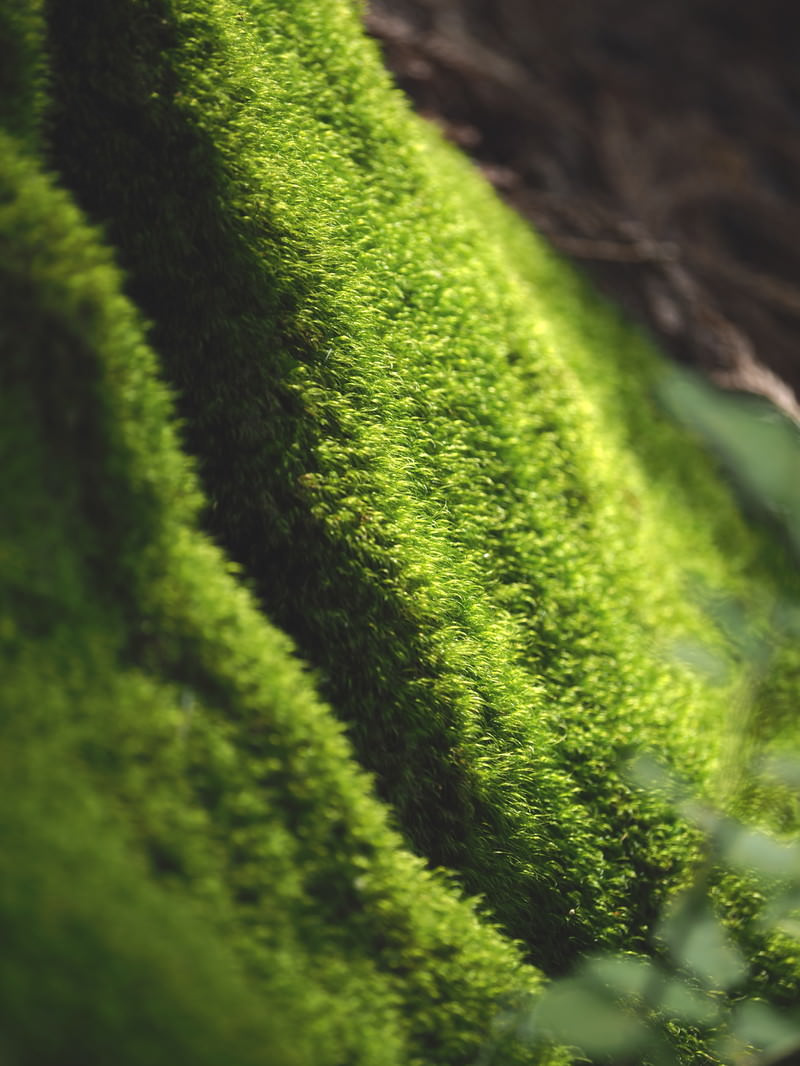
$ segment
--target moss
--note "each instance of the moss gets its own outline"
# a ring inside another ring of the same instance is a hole
[[[588,947],[642,947],[660,900],[692,865],[693,834],[656,800],[631,788],[621,768],[635,744],[656,749],[707,795],[717,793],[731,761],[732,703],[747,670],[712,603],[733,603],[766,625],[783,572],[768,539],[747,531],[710,465],[652,406],[656,362],[643,340],[589,294],[484,188],[465,163],[408,114],[359,29],[352,4],[215,0],[106,0],[91,6],[45,3],[48,106],[38,164],[6,140],[0,214],[5,292],[3,498],[14,503],[2,564],[14,743],[33,757],[49,733],[67,785],[92,812],[75,831],[94,897],[109,897],[93,948],[99,969],[113,952],[120,871],[129,869],[144,930],[187,902],[186,950],[210,958],[196,1002],[182,999],[172,964],[149,932],[141,940],[177,1018],[195,1016],[211,1050],[227,1040],[228,1007],[205,1011],[200,1001],[242,997],[242,1062],[272,1018],[287,1062],[473,1062],[496,1011],[539,987],[533,963],[555,974]],[[43,773],[23,784],[40,810],[48,793]],[[716,679],[696,668],[703,657],[721,664]],[[139,1023],[124,1012],[112,1034]],[[20,80],[19,101],[39,99]],[[191,1062],[194,1044],[174,1045]]]
[[[632,742],[652,744],[706,788],[723,754],[717,742],[731,689],[712,690],[667,657],[673,644],[706,638],[708,620],[686,603],[687,558],[715,584],[735,582],[752,600],[753,584],[733,575],[702,525],[717,489],[695,515],[690,508],[714,482],[708,469],[683,503],[631,458],[630,449],[585,373],[587,355],[621,344],[631,353],[621,371],[607,358],[603,372],[619,383],[630,372],[629,406],[640,406],[649,364],[641,342],[590,299],[518,229],[512,264],[487,231],[514,228],[456,159],[416,125],[391,93],[370,47],[342,6],[253,4],[248,8],[153,3],[82,13],[55,9],[50,20],[56,93],[53,160],[82,203],[105,224],[130,273],[130,291],[154,323],[154,341],[179,395],[189,449],[198,456],[211,507],[208,526],[244,568],[271,617],[294,636],[412,844],[433,863],[456,869],[541,965],[558,970],[578,950],[643,931],[655,905],[653,891],[681,866],[686,837],[660,831],[661,814],[630,795],[616,769]],[[656,422],[653,410],[659,467],[679,436]]]
[[[493,1014],[536,989],[540,978],[456,890],[403,850],[329,710],[319,703],[287,640],[260,617],[221,554],[193,528],[200,497],[171,425],[172,404],[110,258],[70,202],[4,139],[0,193],[0,260],[5,294],[2,334],[17,341],[4,351],[2,500],[14,523],[3,528],[2,609],[4,735],[3,772],[14,805],[4,805],[0,919],[5,944],[0,978],[6,1060],[19,1063],[78,1062],[393,1063],[470,1062],[488,1037]],[[508,1047],[509,1062],[528,1055]]]
[[[42,146],[40,125],[46,101],[46,67],[42,55],[43,29],[40,0],[9,0],[0,13],[0,126],[17,137],[28,150],[40,150]]]

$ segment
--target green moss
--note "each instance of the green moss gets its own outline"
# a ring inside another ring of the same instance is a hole
[[[13,518],[2,547],[3,635],[8,641],[11,743],[46,767],[49,752],[89,813],[71,825],[53,800],[55,833],[86,841],[73,855],[102,906],[86,969],[118,952],[119,882],[130,876],[145,966],[160,977],[178,1059],[229,1040],[229,1009],[198,1004],[241,998],[242,1062],[275,1020],[276,1062],[472,1063],[498,1009],[538,987],[539,977],[492,922],[522,941],[529,961],[557,973],[586,948],[642,945],[661,898],[690,868],[695,838],[662,804],[628,786],[621,768],[634,745],[655,749],[705,794],[719,794],[731,768],[736,719],[730,708],[748,672],[713,603],[732,603],[766,625],[778,580],[791,587],[768,540],[747,531],[708,461],[656,412],[650,397],[657,366],[646,344],[578,282],[402,104],[347,4],[216,0],[104,0],[91,6],[45,3],[49,99],[40,164],[55,170],[61,191],[6,140],[0,214],[4,279],[2,492]],[[205,975],[189,1000],[151,929],[186,905],[185,948]],[[120,986],[108,994],[109,1035],[140,1023],[123,1010],[127,952],[120,949]],[[51,794],[44,771],[19,784],[39,812]],[[171,401],[158,373],[175,389],[181,443],[197,464],[203,494],[176,436]],[[20,48],[19,71],[39,69],[33,50]],[[113,1034],[79,1061],[109,1057]],[[53,986],[54,1011],[66,1020],[70,1002]],[[53,855],[54,879],[73,854],[67,846]],[[39,89],[15,88],[21,115]],[[34,872],[46,838],[23,859]],[[92,913],[67,895],[80,924]],[[482,896],[480,915],[459,893]],[[105,234],[89,230],[72,200]]]
[[[254,584],[269,615],[294,636],[409,839],[432,863],[454,868],[543,966],[559,970],[578,949],[636,935],[653,915],[655,886],[668,884],[681,867],[688,839],[626,790],[616,767],[634,742],[656,746],[706,789],[719,766],[730,687],[713,689],[669,657],[687,638],[719,644],[702,612],[686,601],[690,566],[753,599],[753,584],[732,573],[705,522],[720,495],[709,470],[696,476],[692,451],[681,462],[697,483],[683,499],[634,457],[604,393],[592,384],[590,361],[617,344],[629,353],[624,369],[604,357],[603,374],[623,386],[627,407],[644,407],[648,359],[641,342],[575,287],[469,176],[466,167],[407,116],[347,9],[317,4],[229,6],[228,4],[101,5],[90,17],[60,7],[50,19],[56,96],[54,160],[82,203],[105,224],[130,273],[129,290],[154,323],[154,341],[179,395],[189,449],[198,456],[211,507],[206,520]],[[679,443],[650,410],[652,469]],[[490,235],[509,230],[513,261]],[[726,501],[728,526],[742,528]]]
[[[22,1063],[181,1062],[393,1064],[471,1062],[489,1035],[493,1015],[537,988],[538,975],[521,964],[519,951],[401,847],[329,711],[318,702],[286,639],[261,619],[220,553],[192,528],[200,498],[171,426],[171,403],[109,257],[69,202],[3,139],[0,187],[0,261],[4,293],[2,336],[15,338],[2,360],[2,510],[12,518],[2,537],[3,777],[14,804],[3,805],[0,916],[4,945],[0,986],[5,1061]],[[508,1047],[508,1062],[527,1060],[527,1052]]]
[[[28,150],[41,149],[40,125],[46,97],[45,90],[46,71],[42,56],[42,42],[43,30],[40,0],[8,0],[0,12],[0,127],[18,137]]]

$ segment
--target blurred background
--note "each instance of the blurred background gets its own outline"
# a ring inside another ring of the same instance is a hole
[[[707,441],[746,496],[780,519],[800,553],[800,235],[800,10],[785,0],[557,0],[373,0],[365,16],[367,29],[381,44],[387,65],[418,111],[438,124],[448,138],[470,154],[501,195],[600,287],[654,334],[677,368],[665,381],[663,400]]]

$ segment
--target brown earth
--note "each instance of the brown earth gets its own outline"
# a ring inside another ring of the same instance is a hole
[[[373,0],[366,16],[367,29],[382,43],[387,64],[421,113],[436,121],[450,138],[470,154],[501,194],[609,294],[647,325],[673,357],[697,367],[726,387],[763,394],[800,424],[800,357],[796,349],[800,314],[800,124],[800,12],[786,0],[464,0]]]

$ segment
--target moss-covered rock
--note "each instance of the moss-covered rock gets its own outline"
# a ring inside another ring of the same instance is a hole
[[[768,541],[749,534],[707,462],[655,412],[649,395],[656,368],[647,346],[512,218],[459,158],[406,112],[348,3],[108,0],[91,5],[20,5],[4,18],[0,218],[2,286],[2,643],[6,803],[2,815],[0,1007],[10,1062],[471,1063],[489,1039],[492,1018],[539,987],[538,967],[554,974],[590,946],[641,947],[660,900],[691,864],[693,835],[658,802],[628,785],[621,767],[634,746],[651,747],[712,796],[732,756],[730,704],[743,670],[709,601],[741,603],[757,623],[770,615],[782,562]],[[530,1053],[510,1044],[494,1049],[499,1062],[527,1061]],[[722,667],[713,678],[695,665],[710,658]]]

